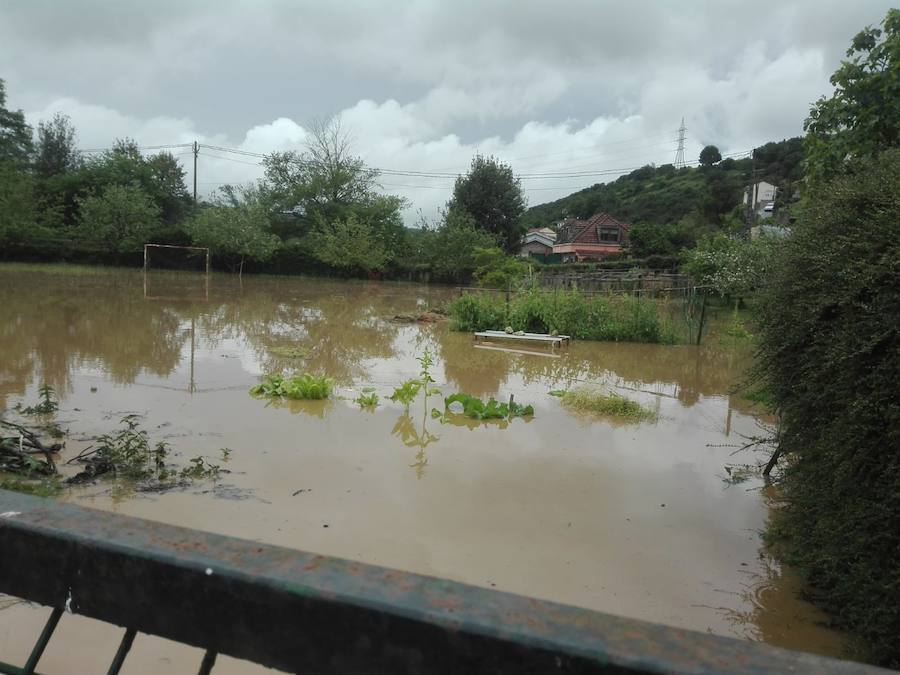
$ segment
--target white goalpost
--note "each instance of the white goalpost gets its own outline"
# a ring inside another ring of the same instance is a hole
[[[197,252],[202,253],[204,260],[204,267],[203,271],[208,277],[210,270],[210,250],[206,247],[184,246],[157,244],[151,243],[146,243],[144,247],[143,264],[143,268],[146,273],[150,268],[150,258],[152,249],[158,249],[181,250],[187,252]]]
[[[186,246],[146,243],[144,247],[143,272],[143,284],[144,298],[148,300],[188,301],[200,300],[209,301],[210,270],[210,249],[205,247]],[[154,251],[163,254],[155,267],[165,270],[178,270],[202,274],[202,288],[198,288],[196,283],[190,283],[191,276],[183,274],[149,274],[153,265],[152,255]],[[173,257],[164,255],[167,251],[173,253],[176,260],[173,264]],[[184,263],[189,263],[186,268]]]

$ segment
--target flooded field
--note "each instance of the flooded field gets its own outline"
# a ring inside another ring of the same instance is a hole
[[[578,342],[557,351],[477,348],[468,334],[450,332],[446,323],[407,324],[391,321],[396,314],[415,314],[453,299],[453,289],[408,284],[281,278],[183,275],[107,270],[41,270],[0,265],[0,410],[36,402],[40,385],[51,385],[60,397],[58,419],[68,435],[62,460],[78,454],[96,435],[113,431],[126,414],[138,414],[151,439],[170,442],[179,462],[200,454],[228,470],[218,480],[160,494],[137,493],[104,481],[72,489],[60,497],[87,506],[422,573],[661,623],[838,656],[842,637],[821,625],[825,618],[799,598],[800,582],[767,555],[758,536],[769,514],[769,500],[757,476],[733,485],[725,467],[760,461],[754,453],[732,454],[742,436],[758,433],[752,405],[731,393],[748,362],[747,350],[709,346],[666,346]],[[433,376],[444,395],[459,392],[534,405],[535,416],[503,423],[443,423],[428,414],[440,398],[414,402],[408,412],[387,398],[402,381],[418,374],[424,351],[434,354]],[[94,672],[107,668],[122,631],[66,615],[40,664],[41,673]],[[594,384],[633,398],[659,414],[655,420],[630,423],[570,413],[549,391]],[[294,371],[326,375],[335,381],[338,399],[274,404],[247,394],[264,374]],[[23,663],[47,611],[0,600],[0,661]],[[123,673],[197,669],[200,651],[140,635]],[[369,386],[381,397],[375,411],[363,411],[352,399]],[[256,672],[256,667],[223,659],[215,672]]]

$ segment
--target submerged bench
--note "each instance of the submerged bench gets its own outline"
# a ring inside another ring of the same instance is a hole
[[[545,343],[549,343],[553,346],[559,346],[570,341],[570,336],[566,335],[553,335],[538,333],[530,333],[526,332],[521,334],[509,333],[502,331],[491,330],[475,332],[474,335],[475,339],[503,339],[517,341],[524,341]]]

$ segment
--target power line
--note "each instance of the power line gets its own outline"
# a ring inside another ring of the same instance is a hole
[[[147,151],[169,149],[187,147],[192,147],[193,143],[185,143],[181,144],[170,144],[150,146],[136,146],[136,150]],[[77,152],[85,154],[91,154],[112,151],[116,150],[116,147],[107,147],[105,148],[100,148],[78,149]]]

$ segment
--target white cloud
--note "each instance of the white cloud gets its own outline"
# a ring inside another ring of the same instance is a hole
[[[439,86],[405,105],[391,98],[380,103],[366,98],[339,112],[346,129],[352,133],[355,151],[372,167],[419,172],[465,172],[474,154],[496,155],[524,174],[628,170],[650,163],[662,164],[674,160],[676,129],[683,113],[689,131],[685,157],[694,160],[705,143],[716,143],[724,153],[746,150],[768,141],[799,134],[810,103],[823,89],[828,77],[821,52],[791,48],[774,60],[766,60],[762,43],[748,45],[732,70],[716,77],[711,71],[679,65],[660,70],[642,86],[635,113],[621,116],[596,116],[585,124],[570,120],[554,124],[537,121],[525,122],[508,140],[494,135],[467,142],[449,131],[457,120],[479,115],[480,105],[497,106],[510,95],[504,89],[486,94]],[[309,131],[300,123],[284,116],[252,127],[238,140],[219,133],[200,129],[192,119],[163,117],[142,119],[71,99],[59,99],[27,116],[34,123],[58,110],[71,115],[83,146],[108,146],[115,138],[129,136],[144,145],[198,141],[258,153],[301,149]],[[406,221],[413,223],[420,212],[432,219],[449,198],[454,178],[383,175],[384,191],[404,195],[410,202]],[[223,183],[254,181],[263,174],[254,158],[203,149],[198,176],[201,193],[207,194]],[[562,177],[522,180],[531,205],[554,199],[595,183],[614,179],[618,173],[593,177]],[[185,160],[190,183],[192,166]]]

